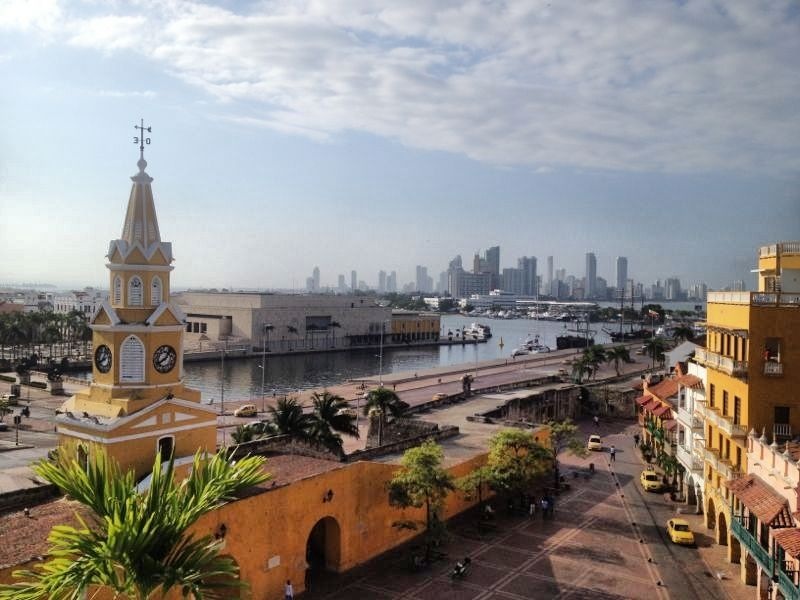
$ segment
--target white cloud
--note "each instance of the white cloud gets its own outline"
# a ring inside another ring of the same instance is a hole
[[[697,171],[720,169],[796,172],[800,166],[800,19],[788,2],[691,0],[684,3],[642,3],[635,0],[590,3],[546,2],[509,3],[474,0],[413,1],[390,4],[376,0],[309,0],[305,2],[262,2],[242,13],[185,0],[143,0],[133,5],[112,5],[104,15],[62,17],[67,42],[108,52],[123,49],[139,52],[164,66],[165,70],[216,98],[223,118],[321,139],[352,129],[397,139],[412,147],[450,151],[495,164],[630,170]],[[31,24],[44,18],[39,13],[26,17]]]
[[[121,98],[144,98],[151,99],[157,97],[157,92],[152,90],[136,91],[108,90],[100,90],[95,93],[100,97]]]

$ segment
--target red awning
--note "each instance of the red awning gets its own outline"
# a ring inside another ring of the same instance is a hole
[[[664,415],[670,411],[670,407],[666,405],[661,405],[661,406],[657,408],[652,411],[655,417],[656,416],[660,416]],[[668,414],[667,417],[669,416]]]
[[[657,400],[652,399],[648,404],[644,406],[644,410],[649,412],[653,411],[663,405]]]
[[[648,395],[644,395],[639,397],[634,401],[639,405],[642,406],[652,399],[652,397]]]
[[[676,428],[677,426],[677,421],[673,419],[667,419],[662,422],[662,427],[666,430],[672,430]]]

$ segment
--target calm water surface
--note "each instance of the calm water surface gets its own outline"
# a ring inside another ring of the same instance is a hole
[[[506,320],[475,318],[448,315],[442,317],[442,329],[445,336],[449,330],[456,331],[476,321],[491,326],[493,336],[487,343],[419,348],[383,349],[383,373],[392,373],[423,370],[440,366],[472,363],[485,360],[510,357],[512,351],[529,335],[538,334],[542,343],[556,349],[556,337],[565,331],[565,323],[550,321],[537,321],[526,319],[510,319]],[[289,356],[267,356],[264,389],[266,395],[290,393],[302,389],[317,388],[340,383],[347,379],[378,375],[380,360],[376,349],[346,352]],[[223,385],[225,401],[260,399],[262,390],[261,358],[226,360],[223,377],[220,381],[221,361],[184,363],[184,381],[191,387],[201,390],[204,402],[218,401]],[[602,331],[600,323],[591,325],[596,343],[608,343],[611,339]]]

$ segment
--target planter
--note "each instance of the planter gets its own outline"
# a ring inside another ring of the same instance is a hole
[[[47,381],[47,388],[50,392],[51,395],[63,395],[63,381]]]

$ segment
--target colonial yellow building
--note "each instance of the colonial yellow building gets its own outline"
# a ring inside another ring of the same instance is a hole
[[[145,171],[147,164],[140,149],[139,172],[131,178],[133,182],[121,237],[111,242],[107,253],[111,295],[91,321],[94,348],[93,381],[90,387],[69,398],[61,407],[57,420],[59,443],[75,442],[82,452],[91,452],[94,447],[102,447],[126,469],[133,468],[138,478],[146,475],[156,453],[166,459],[174,454],[177,460],[192,456],[199,448],[214,452],[216,448],[216,416],[213,410],[200,403],[200,392],[183,386],[183,334],[185,318],[181,310],[170,302],[170,276],[173,260],[171,243],[161,241],[151,185],[152,179]]]
[[[695,359],[707,368],[706,403],[698,410],[704,418],[705,448],[705,508],[708,527],[716,530],[717,543],[729,545],[728,557],[733,562],[739,562],[741,553],[741,541],[731,534],[731,495],[724,482],[738,479],[747,472],[747,439],[749,431],[764,432],[773,441],[780,443],[800,434],[800,343],[800,242],[789,242],[760,247],[757,270],[759,283],[757,292],[713,292],[708,294],[707,316],[707,347],[696,352]]]

